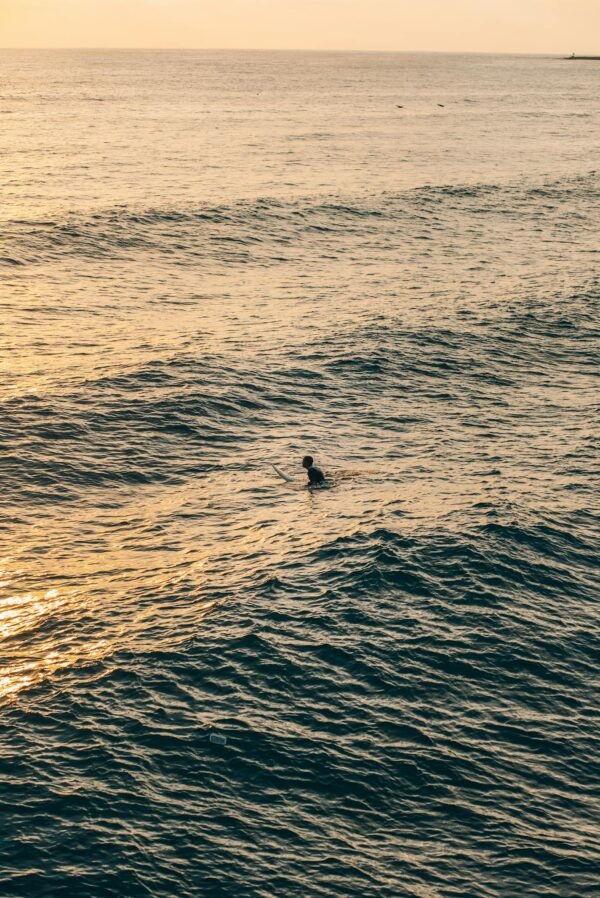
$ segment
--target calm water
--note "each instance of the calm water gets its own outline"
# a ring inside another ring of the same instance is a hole
[[[600,295],[600,65],[540,58],[278,53],[3,52],[0,58],[0,427],[1,825],[0,894],[4,897],[402,898],[577,898],[600,895],[598,876],[597,536],[597,325]],[[299,459],[312,451],[329,475],[328,489],[305,490]],[[277,479],[271,461],[298,477],[292,485]]]

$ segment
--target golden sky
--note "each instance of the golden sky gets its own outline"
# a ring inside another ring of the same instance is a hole
[[[143,47],[339,49],[557,53],[600,53],[600,0],[0,0],[0,47]]]

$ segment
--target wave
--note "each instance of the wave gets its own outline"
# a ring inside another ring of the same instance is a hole
[[[511,400],[512,390],[538,390],[542,380],[579,384],[579,407],[570,411],[571,425],[585,435],[585,419],[596,405],[589,380],[594,370],[600,283],[593,281],[563,296],[536,297],[489,312],[486,307],[441,326],[427,320],[407,323],[394,315],[339,325],[334,334],[325,328],[287,350],[287,356],[274,365],[270,354],[232,358],[204,351],[198,358],[182,349],[171,356],[112,373],[69,379],[41,394],[23,394],[0,403],[3,425],[0,429],[1,464],[8,493],[65,502],[77,497],[86,486],[105,487],[141,483],[177,483],[219,465],[222,459],[269,442],[273,433],[293,432],[301,421],[318,422],[322,434],[340,426],[400,437],[409,421],[420,422],[414,431],[431,452],[429,428],[441,413],[452,415],[454,439],[473,440],[475,432],[488,441],[509,438],[506,453],[519,453],[513,429],[525,426]],[[551,425],[558,408],[534,401],[543,428]],[[589,450],[581,443],[578,457],[583,471]]]
[[[512,216],[525,223],[541,216],[563,218],[562,204],[570,204],[571,229],[584,229],[595,221],[600,195],[600,178],[594,170],[586,175],[535,185],[523,183],[508,185],[447,185],[415,188],[401,193],[387,193],[341,202],[339,197],[296,200],[260,199],[215,207],[135,210],[125,207],[101,211],[85,216],[73,214],[60,219],[38,220],[12,220],[6,223],[0,265],[9,268],[59,261],[65,258],[134,260],[151,253],[176,266],[194,266],[209,262],[240,266],[251,262],[266,265],[288,260],[290,247],[323,251],[322,237],[339,235],[347,240],[383,237],[382,250],[394,233],[406,244],[439,236],[440,230],[456,227],[456,216],[489,215]],[[327,252],[335,255],[341,247],[327,246]],[[549,207],[550,200],[561,206]]]
[[[513,507],[497,509],[502,530],[491,530],[484,520],[462,534],[439,528],[408,537],[387,527],[365,528],[308,552],[300,564],[267,558],[229,602],[195,634],[193,613],[184,616],[185,594],[178,595],[179,605],[148,590],[147,603],[155,606],[152,635],[123,640],[105,658],[82,659],[81,667],[58,672],[68,687],[52,692],[52,714],[48,714],[48,690],[31,691],[26,701],[9,709],[13,779],[35,781],[42,755],[49,782],[42,798],[48,805],[39,834],[26,847],[31,862],[17,884],[32,893],[44,888],[35,870],[46,869],[47,833],[80,807],[80,798],[65,797],[64,782],[85,777],[84,807],[94,806],[94,818],[78,825],[78,843],[104,850],[104,827],[117,816],[126,832],[160,824],[163,835],[182,855],[197,850],[197,816],[210,851],[193,868],[209,891],[221,892],[224,879],[211,880],[217,862],[234,877],[244,873],[244,894],[272,892],[274,863],[279,892],[296,894],[297,871],[309,848],[319,858],[324,897],[363,893],[376,878],[379,895],[397,895],[423,879],[444,885],[451,856],[454,891],[473,894],[472,869],[477,864],[477,892],[485,898],[506,894],[569,894],[593,895],[595,865],[589,759],[594,752],[588,695],[598,664],[591,597],[568,577],[579,564],[571,556],[558,574],[540,541],[530,542],[539,522],[561,543],[577,521]],[[139,892],[137,857],[113,878],[99,875],[96,850],[93,865],[81,854],[73,875],[72,854],[49,868],[64,887],[111,895]],[[363,845],[366,833],[377,842],[377,862],[355,869],[357,839]],[[173,616],[188,638],[156,640],[158,623],[164,630]],[[555,572],[551,591],[534,591],[541,569]],[[320,856],[323,834],[336,842],[337,859]],[[61,620],[71,647],[83,628]],[[257,820],[263,831],[260,865],[253,848]],[[48,740],[61,745],[59,769],[48,751]],[[226,750],[209,743],[213,731],[227,736]],[[179,888],[161,872],[161,895]],[[149,773],[158,769],[168,785],[160,791]],[[397,827],[401,826],[405,850],[398,860]],[[27,793],[22,812],[39,799]],[[20,858],[18,837],[13,838],[12,854]],[[43,739],[33,722],[43,720]],[[539,568],[530,567],[532,548]]]

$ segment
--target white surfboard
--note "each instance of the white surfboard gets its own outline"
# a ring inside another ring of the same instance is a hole
[[[276,465],[272,464],[274,471],[285,481],[289,483],[293,482],[294,478],[288,475],[284,472]]]

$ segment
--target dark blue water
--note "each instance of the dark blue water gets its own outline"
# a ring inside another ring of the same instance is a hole
[[[598,357],[600,177],[597,171],[598,69],[538,58],[326,54],[112,53],[6,53],[2,59],[0,160],[4,171],[0,265],[0,632],[1,636],[0,889],[1,898],[171,898],[175,896],[447,898],[581,898],[598,896]],[[310,451],[327,473],[327,487],[309,491],[299,462]],[[290,485],[276,477],[273,462],[296,478]]]

